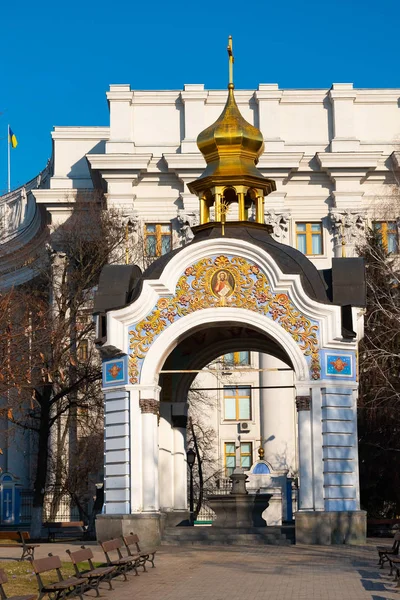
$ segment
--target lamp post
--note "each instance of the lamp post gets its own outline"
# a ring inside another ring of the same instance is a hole
[[[189,467],[190,471],[190,490],[189,494],[190,510],[190,524],[193,525],[194,523],[193,512],[194,514],[194,509],[193,486],[193,468],[196,457],[196,453],[191,447],[187,452],[187,463]]]

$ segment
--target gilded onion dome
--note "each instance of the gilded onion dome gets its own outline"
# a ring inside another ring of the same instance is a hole
[[[276,189],[275,182],[264,177],[256,167],[258,160],[264,149],[263,135],[259,129],[246,121],[241,114],[238,107],[234,96],[232,38],[229,37],[228,53],[229,57],[229,73],[228,96],[224,109],[217,121],[200,133],[197,139],[197,144],[207,163],[206,169],[199,178],[188,185],[190,191],[200,197],[200,223],[207,223],[212,215],[211,210],[214,206],[214,221],[224,222],[230,205],[237,202],[239,206],[239,221],[248,220],[251,216],[251,206],[256,206],[256,222],[264,223],[263,205],[265,196]]]
[[[249,176],[258,178],[263,177],[256,167],[258,160],[264,149],[263,136],[259,129],[247,122],[240,113],[234,95],[234,84],[229,84],[228,98],[224,110],[216,122],[200,133],[197,139],[197,144],[207,163],[207,167],[200,179],[211,177]]]

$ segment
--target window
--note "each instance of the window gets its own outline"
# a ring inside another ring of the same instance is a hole
[[[397,223],[394,221],[389,221],[387,222],[374,222],[373,225],[374,230],[379,238],[381,243],[385,250],[389,253],[398,254],[398,236]]]
[[[224,444],[225,450],[225,471],[227,478],[231,475],[235,469],[236,465],[236,451],[234,442],[229,442]]]
[[[156,224],[145,224],[145,245],[146,255],[149,257],[158,257],[171,251],[172,245],[172,233],[171,224],[164,224],[158,223]]]
[[[232,474],[236,467],[236,448],[234,442],[226,442],[224,445],[224,459],[225,473],[228,478]],[[240,445],[240,466],[245,470],[250,470],[252,463],[252,442],[241,442]]]
[[[251,420],[251,388],[242,386],[224,386],[224,419],[236,421],[247,420]]]
[[[323,253],[322,234],[322,223],[296,223],[296,239],[297,249],[306,255],[320,255]]]
[[[223,361],[225,365],[230,366],[246,366],[250,365],[250,351],[242,351],[240,352],[234,352],[223,355]]]
[[[87,361],[88,359],[88,340],[83,339],[79,342],[78,351],[78,359],[81,361]]]

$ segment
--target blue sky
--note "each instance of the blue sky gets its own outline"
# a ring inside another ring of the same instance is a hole
[[[235,61],[235,83],[237,88],[255,88],[260,83],[278,83],[281,88],[329,88],[333,82],[353,82],[356,87],[400,87],[399,42],[400,0],[342,0],[297,2],[293,0],[244,2],[239,0],[194,2],[189,0],[139,2],[135,0],[79,0],[60,1],[5,0],[1,9],[0,68],[0,193],[4,192],[7,184],[7,154],[6,135],[9,122],[20,143],[12,153],[12,187],[17,187],[36,175],[44,166],[51,153],[50,133],[54,125],[108,125],[108,112],[105,93],[110,83],[130,83],[135,89],[181,89],[185,83],[204,83],[207,88],[224,88],[227,81],[226,43],[228,34],[233,34]]]

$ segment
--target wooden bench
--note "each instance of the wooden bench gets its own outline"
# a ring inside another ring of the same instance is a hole
[[[32,566],[37,578],[39,593],[38,600],[40,600],[47,595],[53,600],[57,600],[74,595],[83,600],[83,594],[87,588],[87,580],[79,577],[72,577],[64,579],[61,572],[61,561],[59,557],[50,554],[47,558],[32,560]],[[58,580],[53,583],[44,583],[42,579],[41,575],[50,571],[55,571]]]
[[[0,599],[3,600],[36,600],[36,593],[34,594],[14,596],[7,596],[3,588],[3,584],[8,582],[8,579],[6,574],[4,570],[0,568]]]
[[[134,555],[123,556],[121,550],[124,545],[121,539],[116,538],[108,541],[100,542],[102,548],[106,558],[107,565],[112,566],[116,568],[116,575],[122,575],[127,582],[127,572],[131,569],[135,570],[135,575],[138,575],[137,568],[140,564],[140,554]],[[116,557],[111,559],[110,555],[112,552],[116,553]]]
[[[73,552],[68,549],[66,551],[69,555],[74,566],[75,573],[77,578],[83,578],[87,580],[88,584],[88,589],[92,589],[96,591],[96,595],[99,596],[99,589],[100,583],[104,581],[108,583],[110,590],[113,589],[111,582],[112,577],[115,573],[117,567],[113,566],[101,567],[95,568],[93,564],[93,554],[91,549],[82,545],[81,549]],[[79,565],[80,563],[84,563],[87,562],[89,568],[84,570]]]
[[[393,546],[377,546],[376,548],[378,552],[379,560],[378,564],[382,569],[385,562],[390,562],[390,557],[396,556],[399,554],[400,540],[400,532],[397,532],[394,537]],[[392,564],[391,566],[390,576],[392,573]]]
[[[78,521],[74,522],[73,521],[69,522],[48,522],[44,523],[44,527],[48,529],[48,541],[53,543],[56,539],[65,538],[69,538],[82,539],[84,532],[84,524],[82,521]]]
[[[20,560],[29,559],[34,558],[34,549],[40,545],[36,544],[26,543],[30,538],[29,532],[23,531],[0,531],[0,547],[3,548],[18,548],[22,550],[22,554]],[[15,543],[3,543],[1,540],[7,540],[17,542]]]
[[[145,564],[146,562],[150,562],[153,568],[155,567],[154,562],[155,557],[156,549],[146,550],[142,551],[139,544],[139,537],[131,532],[128,536],[124,536],[123,539],[125,545],[129,556],[133,556],[130,548],[134,548],[134,554],[139,554],[141,562],[141,566],[143,566],[144,571],[146,571]]]
[[[390,575],[394,574],[393,573],[393,567],[395,570],[395,581],[397,581],[397,587],[400,587],[400,559],[399,555],[388,555],[388,560],[390,564]]]

